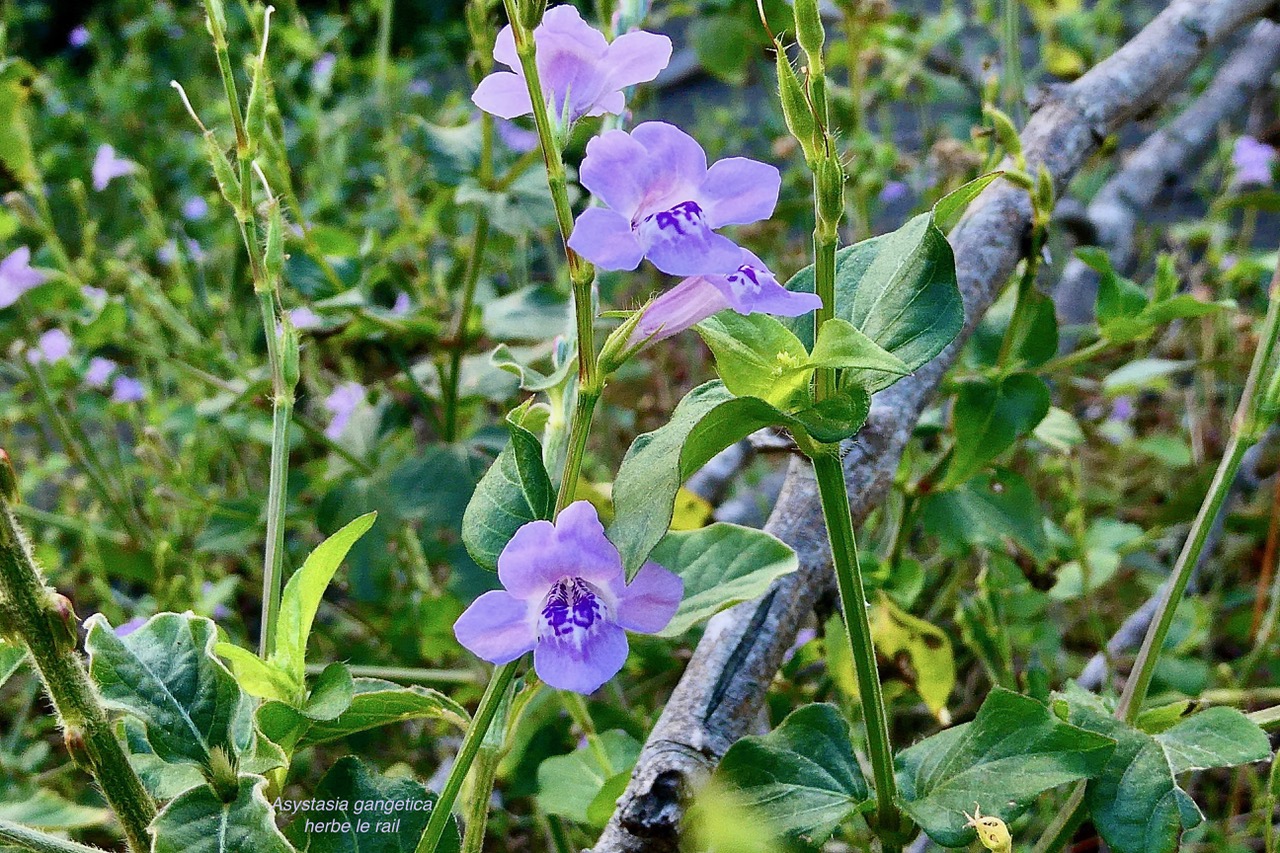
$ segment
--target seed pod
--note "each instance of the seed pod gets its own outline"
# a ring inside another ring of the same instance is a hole
[[[240,198],[240,188],[239,181],[225,152],[218,143],[212,131],[205,131],[204,138],[206,155],[210,163],[221,193],[227,201],[239,214]]]
[[[282,272],[285,260],[283,219],[278,199],[272,199],[269,204],[264,261],[268,277],[274,282],[278,280]]]
[[[794,12],[797,40],[801,47],[810,58],[810,64],[815,67],[820,67],[822,50],[825,39],[825,33],[818,6],[817,0],[794,0]]]
[[[818,150],[818,132],[817,123],[798,75],[791,64],[782,45],[779,41],[775,44],[779,94],[785,121],[789,130],[802,147],[807,163],[816,163]]]
[[[254,63],[254,71],[245,119],[245,127],[249,145],[248,156],[252,157],[257,148],[259,142],[267,132],[266,108],[268,83],[265,62],[259,61]]]
[[[283,330],[281,345],[282,374],[286,388],[291,389],[296,388],[300,378],[300,345],[298,331],[286,317],[282,324]]]
[[[225,35],[227,27],[225,13],[222,0],[205,0],[204,4],[208,17],[207,23],[208,29],[216,44],[220,43],[225,47]]]
[[[815,175],[815,187],[817,195],[819,216],[823,221],[819,223],[833,226],[838,222],[843,210],[843,190],[845,178],[844,169],[837,156],[833,153],[819,160]]]

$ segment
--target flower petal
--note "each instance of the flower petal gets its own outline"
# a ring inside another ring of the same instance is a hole
[[[496,664],[508,663],[533,649],[537,643],[537,635],[526,603],[501,590],[493,590],[479,596],[456,621],[454,627],[455,636],[464,647],[480,658]]]
[[[659,297],[649,305],[630,339],[632,345],[637,344],[653,335],[655,341],[669,338],[730,307],[729,301],[717,286],[702,275],[687,278]]]
[[[579,178],[583,186],[607,206],[629,221],[634,217],[648,190],[649,175],[646,167],[648,153],[642,145],[623,130],[610,130],[590,140],[586,147],[586,155],[580,167]]]
[[[735,157],[721,160],[712,165],[698,191],[697,199],[703,208],[709,228],[716,229],[729,225],[748,224],[763,220],[771,216],[778,200],[781,178],[778,169],[773,166],[746,158]]]
[[[568,243],[569,247],[600,268],[608,270],[634,270],[639,264],[644,255],[644,250],[626,218],[614,211],[598,207],[593,207],[585,210],[578,218]]]
[[[788,291],[755,255],[744,249],[742,256],[742,264],[735,272],[720,276],[708,276],[709,282],[720,291],[728,303],[738,314],[764,313],[780,316],[799,316],[821,306],[821,298],[814,294]]]
[[[578,577],[616,595],[622,592],[624,574],[617,548],[607,539],[595,509],[588,501],[578,501],[563,509],[555,523],[543,520],[528,523],[518,529],[498,557],[498,576],[504,587],[516,598],[541,600],[558,580],[565,577]]]
[[[739,267],[742,249],[729,239],[712,231],[707,225],[699,207],[691,201],[652,215],[641,222],[637,230],[640,243],[645,249],[645,255],[659,270],[674,275],[729,274]]]
[[[531,100],[524,78],[512,72],[494,72],[483,79],[477,87],[471,99],[479,108],[492,115],[508,119],[530,114],[532,110]]]
[[[625,590],[617,606],[617,622],[623,629],[651,634],[662,630],[674,616],[682,599],[683,581],[678,576],[656,563],[646,562]]]
[[[653,80],[668,65],[672,52],[672,42],[667,36],[640,31],[620,35],[609,46],[604,62],[607,90],[618,90],[640,83]]]
[[[630,168],[642,170],[641,179],[646,186],[646,194],[637,215],[644,216],[684,201],[691,200],[707,174],[707,163],[704,151],[694,138],[673,125],[663,122],[652,121],[639,124],[631,133],[631,138],[643,146],[646,152],[645,162],[633,164]]]
[[[534,667],[539,677],[551,687],[585,694],[592,693],[619,672],[625,663],[629,649],[627,638],[623,629],[609,622],[600,622],[595,630],[588,633],[580,646],[575,642],[558,642],[553,639],[541,638],[534,651]]]
[[[493,52],[493,56],[496,61],[512,69],[520,68],[520,63],[514,40],[514,32],[510,24],[503,27],[496,38]]]

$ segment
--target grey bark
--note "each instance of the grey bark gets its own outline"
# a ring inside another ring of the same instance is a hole
[[[594,849],[597,853],[677,851],[685,797],[751,723],[804,615],[834,582],[815,482],[806,463],[795,459],[766,529],[793,547],[799,556],[800,570],[777,581],[763,597],[728,610],[710,624],[644,747],[627,789]],[[1209,48],[1271,8],[1275,0],[1175,0],[1118,52],[1071,84],[1046,91],[1022,134],[1024,151],[1033,169],[1043,162],[1060,190],[1106,137],[1142,111],[1154,107],[1184,79]],[[870,417],[844,461],[854,517],[859,522],[887,495],[906,441],[964,341],[1002,289],[1022,257],[1030,226],[1031,207],[1025,191],[1000,180],[983,192],[951,234],[966,319],[960,337],[935,360],[877,397]]]
[[[1096,244],[1107,251],[1116,270],[1125,275],[1134,269],[1138,260],[1138,226],[1144,213],[1151,209],[1161,191],[1197,170],[1212,148],[1222,124],[1242,122],[1252,102],[1280,64],[1280,25],[1267,20],[1256,23],[1245,41],[1225,63],[1205,92],[1164,128],[1148,137],[1126,160],[1122,167],[1097,193],[1088,206],[1086,215],[1096,234]],[[1056,288],[1055,299],[1059,320],[1066,325],[1080,325],[1092,322],[1099,274],[1075,257],[1068,264]],[[1063,335],[1064,345],[1075,336]]]

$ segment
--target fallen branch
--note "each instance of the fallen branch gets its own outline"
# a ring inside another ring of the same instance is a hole
[[[755,717],[781,661],[806,613],[833,583],[828,547],[814,482],[808,464],[795,459],[766,529],[796,549],[801,569],[777,581],[763,597],[737,606],[712,620],[649,738],[616,811],[594,849],[598,853],[676,851],[686,792],[706,774]],[[1175,0],[1123,48],[1070,85],[1048,90],[1022,134],[1024,151],[1033,168],[1042,163],[1061,189],[1106,137],[1141,112],[1158,104],[1195,66],[1210,47],[1269,9],[1274,0]],[[1023,255],[1032,211],[1025,191],[999,181],[981,194],[951,236],[966,319],[961,336],[936,359],[876,398],[872,413],[844,461],[854,517],[859,522],[887,495],[902,452],[920,416],[967,337],[1001,291]]]

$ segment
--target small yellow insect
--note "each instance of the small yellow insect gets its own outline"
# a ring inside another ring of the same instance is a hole
[[[1012,853],[1012,838],[1007,826],[1003,820],[995,816],[983,816],[977,803],[973,815],[964,813],[968,821],[966,825],[975,828],[980,842],[987,849],[996,853]]]

